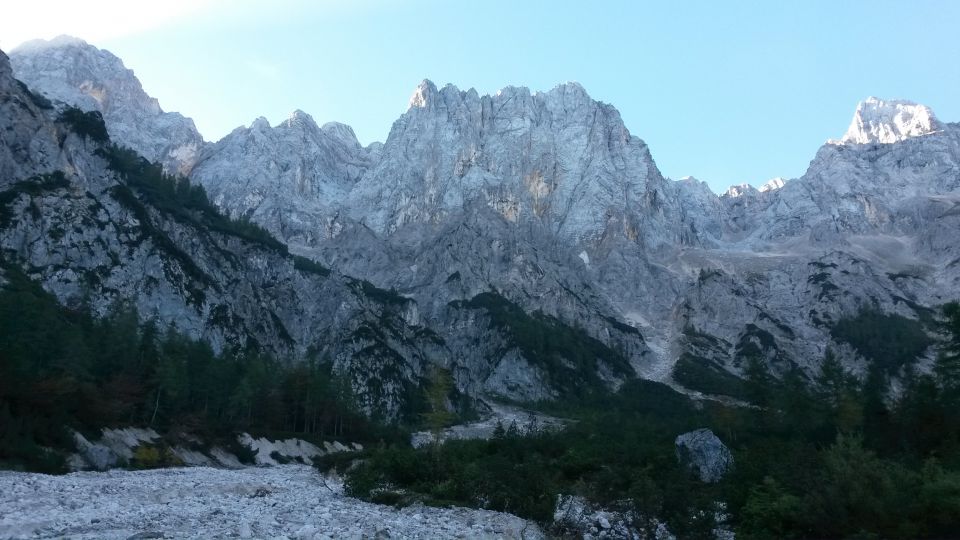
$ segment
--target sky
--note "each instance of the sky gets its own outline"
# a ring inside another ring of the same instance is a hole
[[[793,2],[488,0],[481,1],[387,0],[143,0],[11,0],[0,23],[0,48],[8,51],[24,40],[71,34],[118,55],[166,110],[191,116],[206,140],[215,140],[263,115],[276,125],[297,108],[310,113],[319,124],[335,120],[351,125],[363,144],[387,138],[391,124],[406,110],[410,94],[422,78],[490,94],[507,85],[544,91],[566,81],[579,81],[593,98],[616,106],[630,132],[647,142],[661,171],[668,177],[696,176],[718,192],[744,181],[758,185],[773,177],[800,177],[824,140],[843,136],[858,102],[869,96],[909,99],[930,106],[942,121],[960,121],[960,1],[806,0]]]

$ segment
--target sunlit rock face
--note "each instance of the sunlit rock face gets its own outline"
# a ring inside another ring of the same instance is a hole
[[[875,97],[869,97],[858,105],[853,119],[845,135],[840,139],[840,143],[868,144],[873,143],[890,144],[912,137],[922,136],[942,129],[943,125],[939,122],[931,109],[923,105],[904,100],[882,100]]]

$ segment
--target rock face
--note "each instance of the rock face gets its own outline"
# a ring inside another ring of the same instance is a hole
[[[190,171],[204,143],[192,120],[177,113],[164,112],[156,99],[147,95],[132,70],[126,69],[121,60],[108,51],[98,49],[81,40],[67,36],[61,36],[50,41],[36,40],[25,43],[11,52],[10,59],[18,79],[50,99],[83,109],[101,111],[112,139],[133,149],[150,160],[161,163],[170,173],[186,174]]]
[[[224,212],[233,217],[245,217],[267,225],[271,231],[291,244],[314,245],[336,233],[336,225],[333,221],[339,212],[338,201],[342,201],[375,160],[374,150],[362,148],[351,128],[342,124],[328,123],[320,128],[310,116],[301,111],[294,111],[289,119],[272,128],[265,118],[259,118],[247,128],[238,128],[217,143],[206,148],[200,155],[191,177],[206,188],[209,195]],[[237,198],[238,190],[246,194]]]
[[[869,97],[858,106],[850,126],[840,142],[860,144],[879,143],[887,144],[901,141],[909,138],[928,134],[940,130],[943,126],[928,107],[904,100],[882,100],[875,97]]]
[[[423,81],[414,92],[408,111],[394,124],[377,165],[360,181],[347,202],[354,216],[378,233],[393,232],[410,223],[439,223],[476,201],[492,209],[512,224],[544,227],[573,245],[591,245],[607,234],[644,235],[649,242],[660,240],[653,235],[666,226],[647,211],[655,202],[655,193],[663,182],[643,141],[628,134],[615,108],[592,100],[580,85],[571,82],[544,93],[532,93],[524,88],[506,88],[492,96],[480,96],[473,90],[463,92],[450,84],[439,90],[431,81]]]
[[[56,121],[56,111],[37,107],[28,91],[12,79],[3,55],[0,64],[0,102],[7,112],[0,121],[14,128],[3,131],[2,179],[4,218],[0,224],[0,251],[4,265],[16,265],[68,306],[88,298],[91,309],[102,315],[119,299],[130,300],[143,317],[170,324],[191,337],[207,339],[216,349],[254,346],[278,356],[305,358],[309,354],[325,357],[348,376],[357,389],[362,406],[395,418],[426,365],[447,357],[441,344],[418,325],[406,300],[355,279],[334,274],[318,265],[304,265],[290,257],[281,244],[252,241],[222,228],[208,228],[218,217],[208,214],[176,215],[159,207],[137,190],[129,171],[118,170],[107,157],[105,146],[73,132],[72,127]]]
[[[871,362],[830,332],[837,322],[868,308],[919,320],[944,301],[960,297],[960,124],[941,122],[923,105],[870,98],[860,105],[845,137],[822,146],[801,178],[772,180],[757,189],[745,183],[718,197],[702,181],[664,179],[643,141],[627,131],[614,107],[591,99],[581,86],[572,82],[541,93],[511,86],[489,96],[422,81],[384,143],[361,147],[347,125],[318,123],[300,110],[275,127],[260,119],[199,151],[196,160],[164,161],[168,169],[188,171],[225,215],[256,221],[297,253],[334,270],[330,276],[308,275],[286,255],[179,223],[154,210],[150,215],[209,279],[196,281],[162,269],[159,247],[131,248],[138,221],[108,195],[119,181],[96,155],[96,145],[68,133],[7,74],[7,100],[2,100],[0,166],[5,181],[56,171],[67,172],[71,188],[15,201],[21,220],[0,234],[0,241],[65,301],[79,293],[81,277],[96,274],[105,286],[97,307],[130,293],[140,309],[223,346],[253,340],[269,350],[301,357],[322,350],[339,369],[347,370],[375,404],[389,403],[394,412],[430,363],[451,369],[459,391],[471,396],[496,395],[520,401],[563,397],[581,385],[612,388],[635,375],[711,393],[727,391],[696,384],[705,375],[733,380],[743,374],[743,357],[760,357],[777,374],[797,367],[814,374],[828,346],[852,370],[862,374]],[[104,112],[111,136],[157,160],[194,139],[154,128],[167,113],[145,114],[150,99],[116,57],[78,41],[59,40],[16,52],[13,70],[38,92]],[[43,236],[48,229],[74,231],[57,240]],[[579,345],[549,349],[559,335]],[[71,227],[85,217],[97,227]],[[528,340],[530,331],[552,339]]]
[[[680,464],[695,472],[700,480],[707,483],[718,482],[733,466],[733,457],[729,450],[710,429],[699,429],[678,436],[675,442],[677,458]]]

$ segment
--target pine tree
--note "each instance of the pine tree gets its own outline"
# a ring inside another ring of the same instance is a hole
[[[747,385],[748,395],[752,403],[761,407],[766,407],[772,402],[773,396],[773,388],[774,380],[764,359],[756,355],[752,355],[747,358],[747,364],[745,370]]]
[[[453,420],[454,415],[448,408],[448,397],[453,388],[453,381],[449,371],[438,366],[434,366],[431,371],[425,395],[430,410],[423,415],[426,425],[432,434],[435,447],[439,446],[442,430]]]
[[[945,334],[940,353],[937,359],[934,369],[937,379],[944,392],[944,397],[954,405],[960,400],[960,303],[950,302],[943,307],[944,320],[942,324]]]

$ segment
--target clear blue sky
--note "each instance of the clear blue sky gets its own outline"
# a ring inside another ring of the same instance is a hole
[[[352,125],[363,143],[386,139],[391,123],[405,110],[410,93],[422,78],[489,93],[509,84],[544,91],[564,81],[579,81],[594,98],[617,106],[630,132],[646,141],[663,173],[675,179],[690,174],[708,182],[716,192],[741,181],[758,184],[774,176],[798,177],[826,139],[843,135],[858,101],[868,96],[907,98],[930,106],[942,121],[960,121],[960,1],[930,1],[640,2],[499,1],[330,1],[228,2],[209,0],[203,8],[136,32],[96,39],[74,32],[121,57],[166,110],[176,110],[194,118],[204,137],[214,140],[261,115],[276,123],[299,107],[322,123],[333,119]]]

